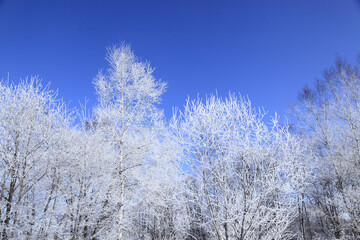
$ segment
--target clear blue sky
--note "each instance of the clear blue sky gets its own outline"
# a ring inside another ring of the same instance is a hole
[[[107,46],[123,42],[130,43],[137,56],[149,61],[156,68],[155,75],[168,83],[168,89],[163,98],[163,107],[167,116],[171,115],[173,105],[182,108],[187,96],[196,97],[197,93],[204,96],[217,90],[219,95],[226,96],[229,90],[249,96],[255,106],[262,106],[271,114],[275,111],[283,116],[289,103],[295,102],[298,93],[305,84],[312,84],[315,78],[321,77],[324,69],[332,65],[337,54],[347,58],[351,62],[355,62],[356,57],[360,52],[360,3],[356,0],[241,0],[234,1],[190,0],[129,0],[125,1],[55,0],[0,0],[0,78],[6,79],[9,72],[11,80],[16,81],[21,77],[32,75],[38,75],[46,82],[50,81],[52,89],[59,89],[59,95],[74,106],[86,97],[90,99],[90,105],[97,103],[92,81],[99,69],[106,67],[105,54]]]

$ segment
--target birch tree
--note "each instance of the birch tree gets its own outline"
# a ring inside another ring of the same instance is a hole
[[[130,213],[132,219],[130,228],[132,233],[130,238],[135,239],[186,239],[189,226],[188,219],[186,213],[186,206],[183,187],[185,183],[180,171],[181,167],[179,159],[180,153],[180,149],[174,137],[164,124],[163,127],[158,127],[157,132],[152,134],[158,134],[157,143],[154,142],[154,146],[152,155],[153,161],[145,167],[140,168],[134,173],[135,177],[139,182],[134,195],[137,200]]]
[[[360,133],[360,74],[357,66],[348,64],[344,60],[338,59],[335,66],[326,71],[324,79],[318,80],[313,88],[305,87],[300,95],[298,104],[294,106],[292,112],[298,121],[297,126],[312,142],[312,148],[316,155],[316,161],[318,170],[317,181],[308,193],[311,198],[311,206],[314,210],[312,216],[312,231],[314,235],[330,239],[354,239],[360,235],[360,188],[360,149],[359,145]]]
[[[165,89],[165,83],[156,80],[152,74],[154,70],[148,62],[143,62],[138,59],[127,44],[119,47],[113,47],[109,49],[106,58],[109,63],[109,67],[105,73],[100,71],[94,82],[99,101],[99,105],[93,110],[99,122],[99,130],[103,132],[104,138],[113,146],[114,158],[114,169],[112,169],[113,179],[109,188],[109,193],[114,194],[112,200],[117,214],[117,220],[118,226],[115,227],[113,234],[117,234],[118,239],[124,239],[124,231],[127,227],[125,217],[127,205],[127,201],[131,200],[130,194],[136,184],[136,181],[133,176],[133,171],[148,164],[150,159],[151,147],[157,135],[151,135],[152,129],[162,117],[162,112],[157,109],[156,104],[160,103],[160,98]]]
[[[67,128],[71,120],[66,113],[66,108],[62,101],[56,99],[56,93],[49,90],[47,86],[43,87],[39,79],[32,78],[21,81],[18,85],[1,82],[0,87],[0,173],[1,180],[0,187],[0,224],[2,239],[14,238],[21,239],[25,238],[29,239],[36,238],[38,233],[43,229],[41,225],[42,219],[50,219],[49,203],[54,201],[52,194],[58,183],[52,176],[58,165],[58,159],[55,151],[61,139],[61,129]]]
[[[73,128],[67,131],[63,145],[64,152],[63,159],[63,165],[61,175],[61,180],[62,184],[59,190],[59,199],[61,207],[57,210],[57,216],[60,216],[61,221],[56,224],[60,225],[63,238],[76,239],[100,239],[105,229],[104,224],[108,223],[107,218],[109,214],[104,206],[106,199],[106,187],[110,181],[109,170],[113,168],[112,161],[112,157],[109,144],[106,144],[93,128],[92,126],[86,125],[84,119],[81,129]]]
[[[286,127],[280,127],[275,119],[269,128],[263,121],[263,111],[254,111],[249,100],[232,94],[227,98],[223,100],[215,96],[208,97],[204,102],[199,99],[192,101],[188,100],[184,110],[174,117],[172,124],[174,131],[183,147],[183,160],[186,165],[185,169],[189,176],[193,176],[194,192],[188,192],[194,200],[198,217],[203,221],[196,223],[205,230],[206,239],[280,239],[289,238],[293,235],[288,231],[289,225],[294,219],[296,208],[293,196],[294,192],[290,184],[291,175],[286,166],[304,151],[298,144],[300,140],[291,136]]]

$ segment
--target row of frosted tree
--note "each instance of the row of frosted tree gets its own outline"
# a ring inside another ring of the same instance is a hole
[[[90,112],[85,105],[78,111],[72,110],[47,86],[43,86],[37,78],[31,78],[16,84],[4,81],[0,85],[0,239],[179,239],[196,240],[215,239],[219,240],[286,239],[360,239],[360,80],[358,68],[339,60],[333,68],[327,71],[323,80],[317,81],[313,88],[303,88],[297,104],[291,107],[289,124],[279,123],[278,116],[264,118],[265,112],[252,106],[250,100],[239,95],[231,94],[225,98],[212,95],[203,99],[188,99],[183,109],[175,112],[171,120],[166,120],[158,104],[167,84],[154,78],[151,66],[137,58],[127,45],[109,49],[107,56],[109,68],[93,79],[99,102]]]

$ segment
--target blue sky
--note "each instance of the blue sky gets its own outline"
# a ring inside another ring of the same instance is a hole
[[[199,93],[201,97],[216,92],[221,96],[226,96],[229,91],[236,92],[249,96],[255,106],[262,106],[271,114],[276,111],[283,117],[290,103],[295,103],[298,93],[305,84],[311,85],[315,78],[320,78],[324,69],[332,65],[337,54],[346,58],[353,63],[360,52],[360,2],[355,0],[239,0],[235,1],[191,0],[130,0],[126,1],[56,0],[0,0],[0,78],[6,79],[9,72],[11,80],[15,81],[26,76],[38,75],[46,82],[50,81],[52,89],[59,89],[59,95],[72,106],[77,106],[87,96],[90,106],[97,103],[92,81],[99,69],[106,68],[105,54],[107,46],[123,42],[131,44],[135,54],[144,60],[149,60],[156,69],[155,76],[167,82],[169,87],[163,97],[162,107],[169,118],[173,107],[182,107],[188,95],[193,98]]]

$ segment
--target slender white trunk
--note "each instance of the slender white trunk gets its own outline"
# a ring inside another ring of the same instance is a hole
[[[124,212],[124,205],[125,187],[124,170],[124,158],[122,152],[123,151],[122,144],[120,146],[120,177],[119,175],[120,179],[120,203],[119,216],[118,214],[119,220],[119,233],[118,240],[122,240],[123,238],[123,230]]]

